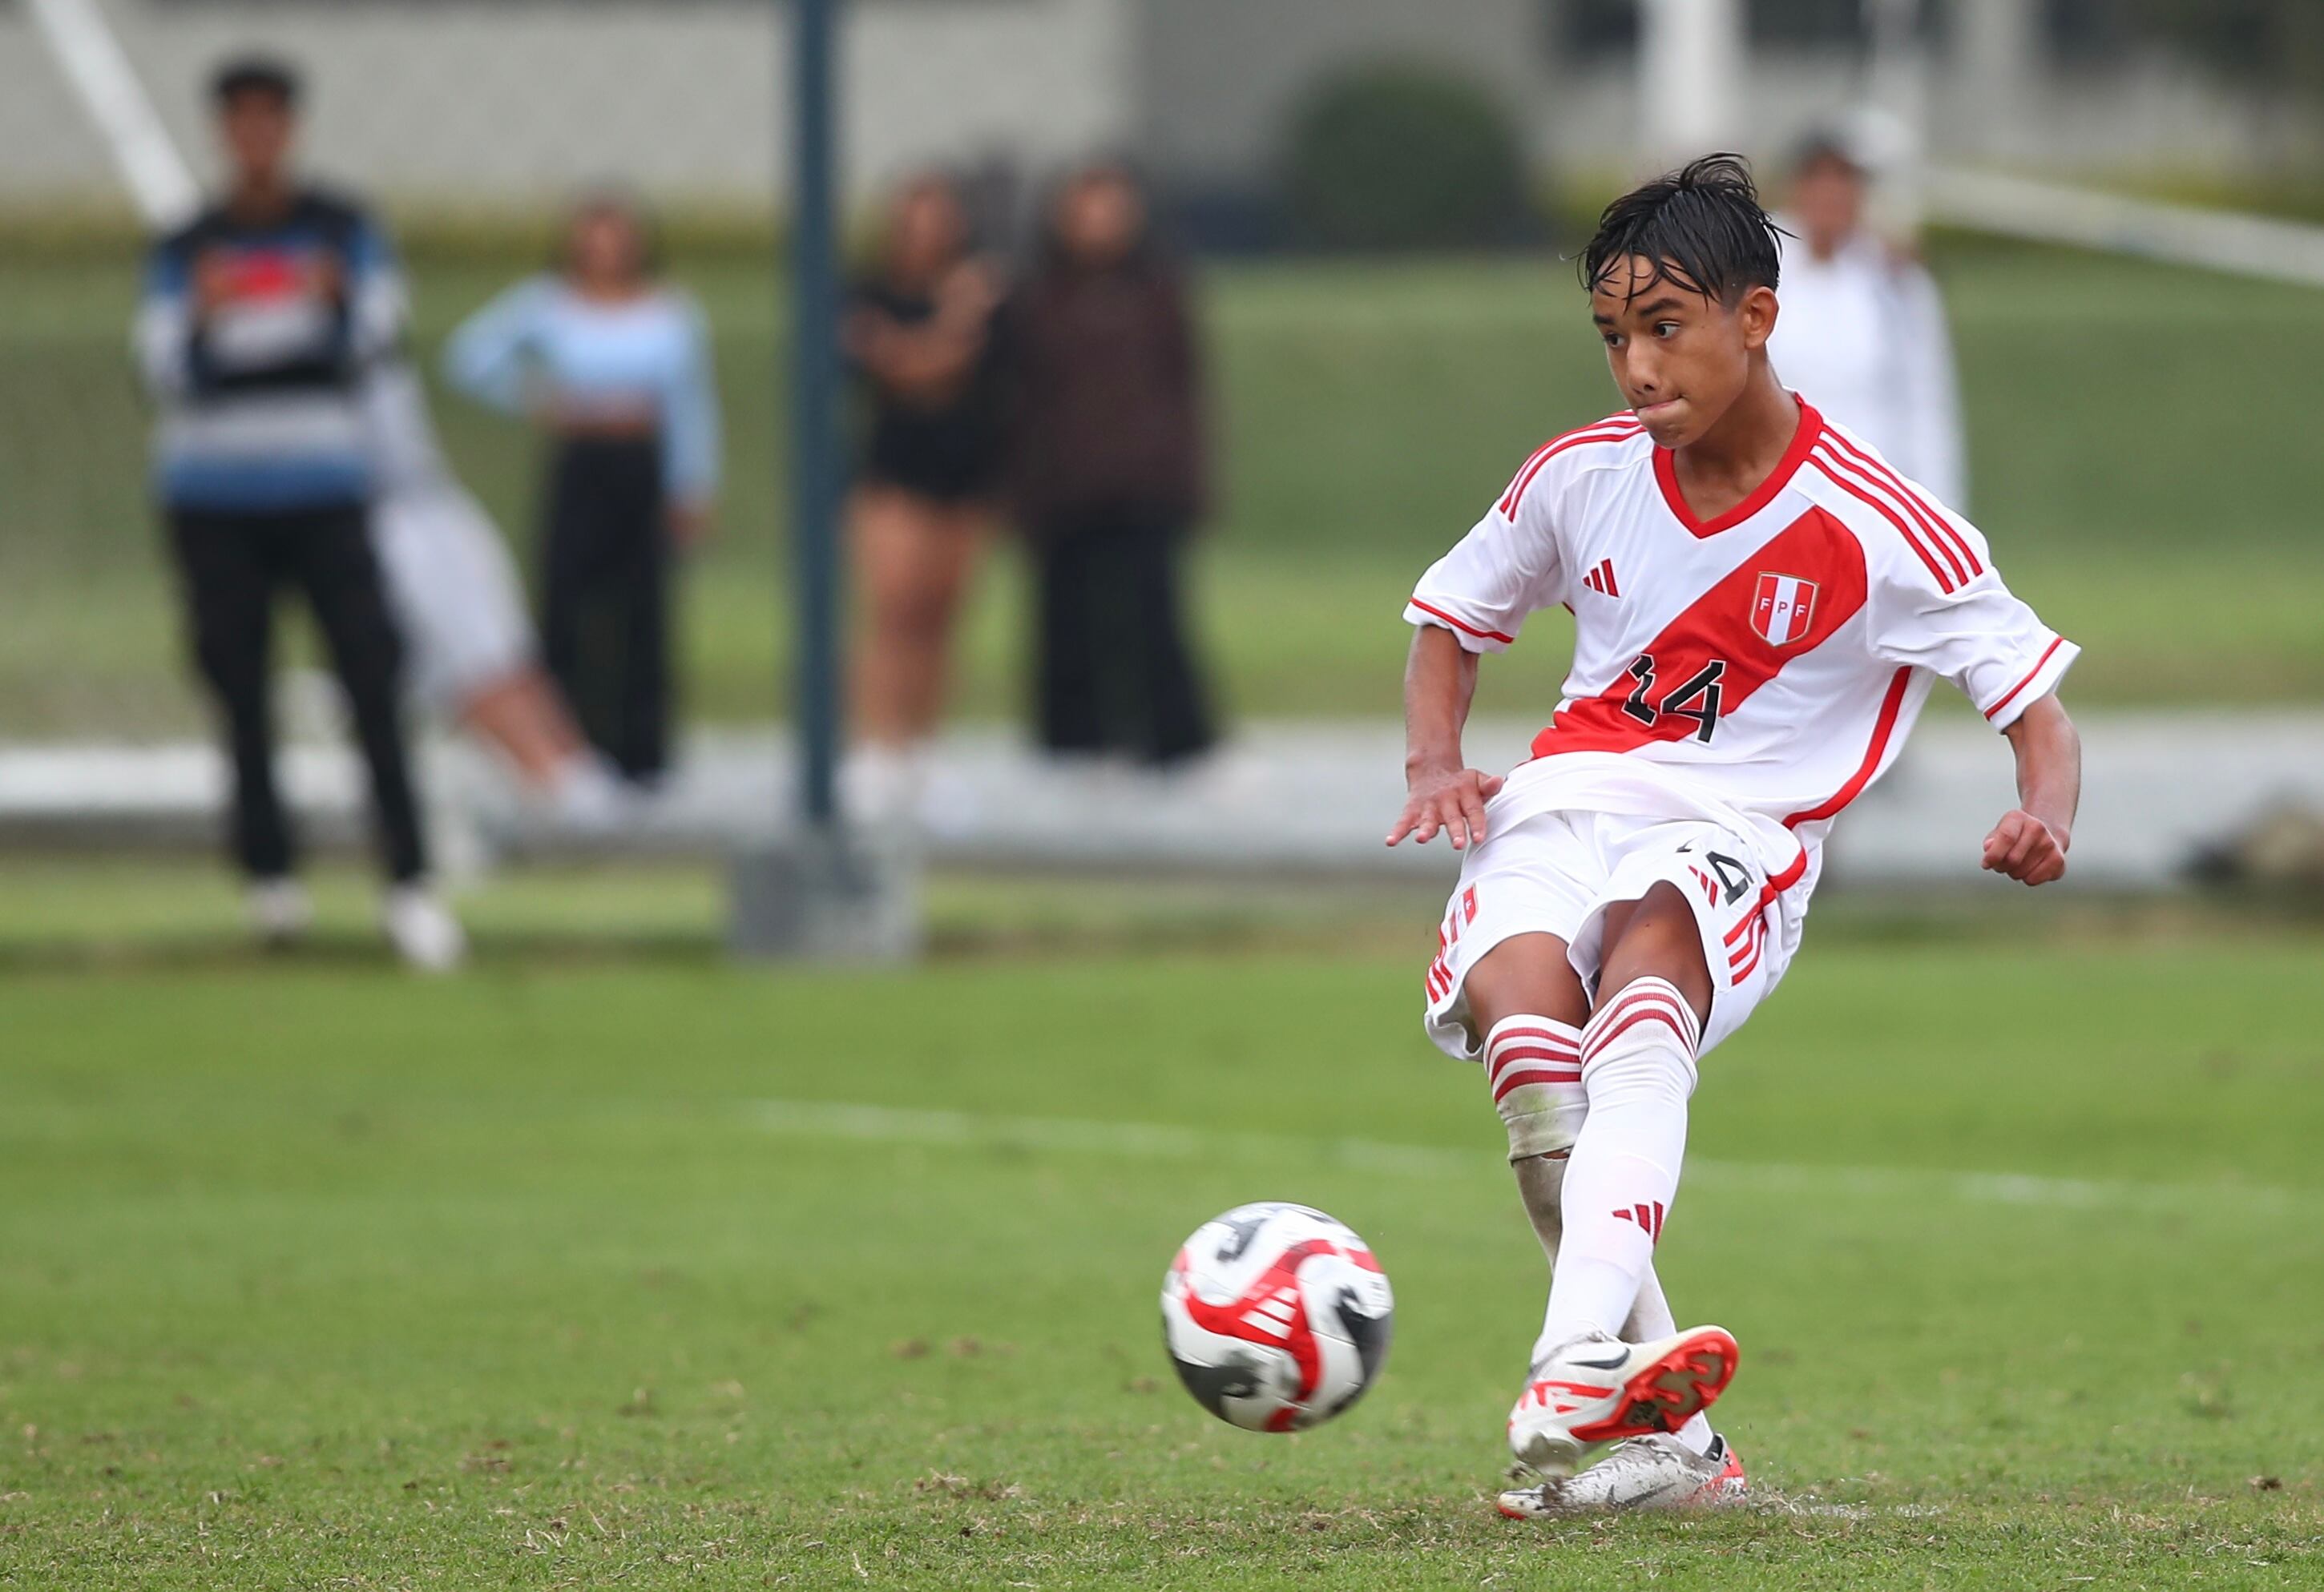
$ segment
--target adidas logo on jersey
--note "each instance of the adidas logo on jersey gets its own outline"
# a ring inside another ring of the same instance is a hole
[[[1621,594],[1616,581],[1614,567],[1609,557],[1603,560],[1586,575],[1584,584],[1589,589],[1608,596],[1618,598]]]

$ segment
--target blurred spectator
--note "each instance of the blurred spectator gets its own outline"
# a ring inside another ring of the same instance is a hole
[[[1038,729],[1043,745],[1056,752],[1125,751],[1152,765],[1170,765],[1204,752],[1215,739],[1211,713],[1186,634],[1181,590],[1183,553],[1206,502],[1204,387],[1183,279],[1154,241],[1142,189],[1123,167],[1098,163],[1069,177],[1051,198],[1037,267],[1010,304],[1007,327],[1013,378],[1012,501],[1031,542],[1038,570]]]
[[[254,925],[271,943],[296,938],[310,916],[294,876],[295,843],[274,778],[270,702],[273,596],[285,584],[302,590],[326,637],[368,768],[380,846],[390,882],[383,920],[397,950],[413,965],[437,970],[457,962],[465,949],[460,927],[425,886],[423,842],[399,710],[400,638],[389,609],[368,524],[374,482],[360,400],[365,381],[402,336],[406,295],[383,232],[357,204],[296,181],[289,163],[297,126],[298,78],[281,63],[254,59],[229,63],[215,77],[212,92],[230,178],[226,197],[152,249],[135,336],[143,373],[160,406],[156,484],[169,520],[199,665],[221,707],[235,779],[233,850],[249,882]]]
[[[852,705],[859,740],[847,768],[847,805],[861,817],[878,818],[914,811],[921,802],[925,750],[943,709],[957,614],[976,560],[990,536],[1001,460],[1001,373],[993,324],[1001,285],[992,263],[972,253],[971,226],[960,192],[949,180],[931,174],[905,184],[890,205],[876,262],[853,287],[843,340],[867,410],[849,524],[866,613],[854,651]]]
[[[484,404],[538,419],[556,439],[548,472],[540,569],[543,657],[588,738],[629,780],[650,785],[668,770],[672,678],[669,612],[673,555],[707,534],[718,481],[721,426],[705,321],[692,299],[662,284],[648,229],[634,203],[602,194],[580,203],[567,224],[561,271],[521,281],[470,317],[456,331],[444,354],[447,379]]]
[[[423,704],[452,719],[503,754],[531,796],[557,821],[586,830],[604,829],[619,819],[620,785],[585,739],[539,662],[521,586],[498,529],[452,472],[436,439],[418,373],[401,359],[386,363],[368,382],[364,400],[375,484],[372,527],[392,609],[408,640],[412,689]]]
[[[1967,480],[1953,354],[1937,284],[1919,262],[1873,234],[1865,223],[1868,172],[1848,137],[1821,133],[1798,154],[1792,186],[1781,265],[1781,312],[1769,347],[1780,377],[1831,417],[1871,442],[1902,474],[1925,486],[1944,504],[1965,511]]]

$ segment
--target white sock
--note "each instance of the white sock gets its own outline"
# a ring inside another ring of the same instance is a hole
[[[1529,1156],[1563,1156],[1574,1142],[1587,1110],[1581,1061],[1582,1031],[1570,1024],[1529,1013],[1504,1017],[1489,1031],[1482,1053],[1487,1081],[1508,1135],[1510,1160],[1514,1163]]]
[[[1601,1004],[1582,1034],[1582,1074],[1588,1110],[1570,1157],[1562,1192],[1563,1235],[1536,1359],[1585,1334],[1617,1335],[1632,1311],[1677,1188],[1700,1026],[1681,994],[1667,980],[1650,977],[1635,980]]]
[[[1679,1329],[1654,1268],[1650,1265],[1641,1279],[1637,1294],[1621,1337],[1628,1342],[1644,1342],[1674,1335]],[[1698,1457],[1708,1452],[1715,1434],[1705,1415],[1699,1412],[1672,1434],[1676,1440]]]

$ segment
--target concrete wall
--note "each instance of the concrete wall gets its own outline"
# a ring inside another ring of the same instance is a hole
[[[199,92],[211,64],[226,52],[259,44],[301,62],[312,77],[311,163],[382,191],[479,203],[540,202],[589,179],[615,178],[647,186],[664,198],[764,202],[784,170],[788,104],[782,7],[767,0],[617,0],[571,5],[503,0],[444,0],[438,4],[151,5],[143,0],[103,0],[125,50],[182,148],[208,161]],[[1120,138],[1126,129],[1130,0],[853,0],[844,37],[844,141],[850,180],[859,188],[916,164],[1007,152],[1038,164]],[[76,198],[111,184],[106,155],[69,97],[22,8],[0,4],[0,199]]]
[[[781,188],[787,120],[783,7],[774,0],[100,0],[180,144],[208,162],[199,86],[217,58],[258,43],[303,61],[313,78],[312,164],[390,196],[475,206],[540,205],[594,178],[630,179],[668,201],[763,203]],[[1037,170],[1098,145],[1129,144],[1178,180],[1250,191],[1264,186],[1290,107],[1316,78],[1349,62],[1393,54],[1427,58],[1471,74],[1511,107],[1538,157],[1608,170],[1633,163],[1635,80],[1625,60],[1558,60],[1539,0],[849,0],[844,53],[845,154],[856,192],[915,163],[1008,158]],[[2315,151],[2318,127],[2167,62],[2135,63],[2100,78],[2062,78],[2030,60],[2024,0],[1967,0],[1953,60],[1938,62],[1931,90],[1938,153],[2062,171],[2248,172]],[[16,4],[0,0],[0,205],[113,198],[111,169]],[[1851,58],[1793,54],[1760,57],[1743,97],[1738,143],[1775,152],[1860,90]]]

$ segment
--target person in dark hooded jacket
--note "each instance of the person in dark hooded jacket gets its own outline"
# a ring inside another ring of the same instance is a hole
[[[1153,242],[1143,191],[1125,169],[1101,163],[1068,177],[1050,200],[1041,257],[1010,304],[1006,322],[1014,390],[1010,456],[1012,502],[1031,545],[1038,582],[1038,720],[1042,744],[1057,753],[1125,752],[1155,767],[1177,764],[1208,750],[1215,740],[1213,713],[1185,621],[1184,559],[1193,529],[1208,506],[1203,376],[1183,278]]]

